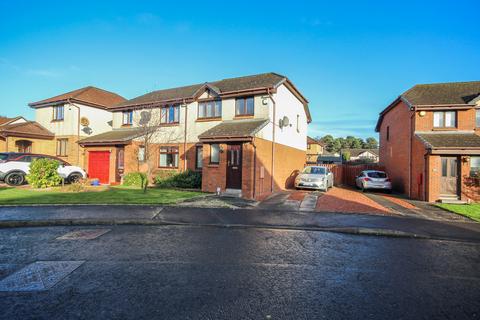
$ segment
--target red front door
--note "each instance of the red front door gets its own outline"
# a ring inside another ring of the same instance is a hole
[[[89,153],[88,174],[90,179],[98,179],[100,183],[104,184],[108,184],[109,182],[110,152],[108,151],[90,151]]]

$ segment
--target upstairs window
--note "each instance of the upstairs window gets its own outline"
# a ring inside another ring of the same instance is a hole
[[[480,109],[477,109],[476,112],[476,127],[480,128]]]
[[[221,100],[215,100],[217,101],[200,102],[198,105],[198,118],[219,118],[221,117],[222,109]]]
[[[131,125],[133,122],[133,111],[131,110],[127,111],[124,111],[123,114],[123,120],[122,124],[125,125]]]
[[[53,109],[53,120],[56,121],[60,121],[64,120],[64,106],[62,105],[58,106],[54,106]]]
[[[179,123],[179,112],[180,108],[179,105],[168,105],[161,108],[161,122],[162,124],[166,124]]]
[[[434,112],[434,128],[455,128],[456,126],[456,112],[454,111],[440,111],[438,112]]]
[[[254,98],[252,97],[246,97],[244,98],[237,98],[236,101],[235,115],[238,116],[253,116],[254,114]]]

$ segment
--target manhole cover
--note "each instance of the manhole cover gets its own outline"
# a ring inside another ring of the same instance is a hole
[[[85,261],[37,261],[37,262],[30,264],[0,281],[0,291],[41,291],[48,290],[80,266]]]
[[[79,230],[70,232],[61,236],[56,239],[58,240],[91,240],[96,238],[110,231],[110,229],[86,229],[82,230]]]

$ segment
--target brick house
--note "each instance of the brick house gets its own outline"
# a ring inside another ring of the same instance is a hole
[[[273,73],[255,75],[155,91],[117,104],[110,109],[113,113],[113,130],[83,139],[79,142],[86,149],[86,169],[90,176],[97,176],[103,183],[119,183],[125,173],[145,170],[144,155],[146,146],[142,146],[140,124],[142,117],[148,117],[148,123],[157,126],[159,134],[155,141],[155,157],[150,157],[154,168],[153,175],[188,170],[202,171],[202,190],[212,192],[219,190],[240,194],[246,198],[261,198],[274,191],[291,187],[297,172],[303,168],[306,158],[307,126],[311,119],[307,101],[287,77]]]
[[[45,153],[50,153],[54,145],[53,138],[54,140],[54,134],[38,123],[33,121],[29,121],[20,116],[14,118],[0,117],[0,152],[22,152]]]
[[[466,82],[416,85],[401,95],[380,113],[376,128],[380,135],[380,163],[384,166],[392,181],[394,188],[412,198],[432,202],[436,201],[469,200],[480,201],[480,190],[477,178],[480,168],[480,81]]]
[[[318,156],[323,154],[324,152],[324,147],[325,147],[324,143],[311,137],[307,136],[307,150],[306,154],[307,158],[307,164],[317,164],[317,160]]]
[[[84,88],[79,89],[39,101],[30,103],[29,106],[35,110],[35,117],[36,123],[47,130],[51,135],[51,142],[47,145],[46,143],[42,149],[32,150],[34,152],[57,156],[70,163],[81,167],[85,167],[84,151],[77,142],[83,138],[112,130],[112,112],[108,109],[126,99],[114,93],[94,87],[89,86]]]

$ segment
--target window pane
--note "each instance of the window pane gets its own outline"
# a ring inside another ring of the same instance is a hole
[[[445,127],[455,127],[455,120],[456,112],[452,111],[448,112],[445,112]]]
[[[167,108],[161,108],[161,123],[167,123]]]
[[[168,122],[170,123],[175,122],[175,116],[174,107],[173,105],[168,108]]]
[[[434,127],[443,127],[444,119],[443,120],[444,114],[443,112],[434,112]]]
[[[215,101],[215,117],[221,117],[221,101]]]
[[[447,177],[447,160],[446,158],[442,158],[441,160],[442,170],[442,175],[443,177]]]
[[[246,108],[247,108],[246,113],[249,114],[253,114],[254,112],[254,98],[252,97],[248,98],[247,97]]]
[[[197,147],[196,150],[196,167],[198,168],[202,168],[203,166],[203,148],[201,147]]]
[[[201,118],[205,117],[205,103],[201,103],[199,104],[198,117]]]
[[[480,176],[480,157],[478,156],[474,157],[471,157],[470,160],[470,175],[473,176]]]
[[[457,175],[457,160],[455,159],[451,159],[450,162],[450,176],[452,177],[456,177]]]
[[[207,117],[213,117],[214,115],[214,102],[212,101],[207,103]]]
[[[244,104],[245,102],[243,98],[240,98],[236,100],[236,115],[240,115],[244,113]]]
[[[174,111],[175,109],[175,113],[174,122],[179,122],[180,111],[180,107],[178,104],[176,107],[175,105]]]
[[[213,163],[219,163],[219,145],[217,144],[212,144],[211,147],[210,162]]]
[[[138,160],[140,161],[144,161],[145,159],[145,149],[142,145],[140,148],[139,146],[138,155]]]
[[[160,167],[166,167],[167,165],[167,154],[165,153],[161,153],[160,155],[160,159],[159,163]]]

